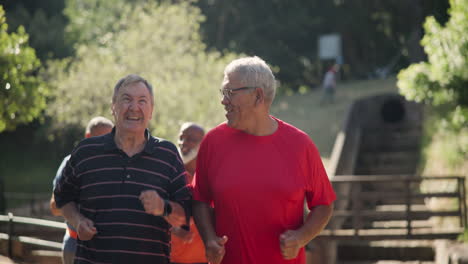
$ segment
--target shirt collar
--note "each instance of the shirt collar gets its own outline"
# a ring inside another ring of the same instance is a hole
[[[145,137],[147,141],[143,150],[145,152],[148,154],[152,154],[154,152],[156,145],[159,141],[158,139],[150,135],[149,129],[145,129]],[[112,132],[106,135],[104,141],[105,139],[104,145],[105,151],[109,151],[118,150],[118,148],[116,144],[114,139],[115,135],[115,126],[112,130]]]

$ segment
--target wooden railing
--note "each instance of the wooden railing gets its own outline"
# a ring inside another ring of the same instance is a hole
[[[44,231],[44,227],[48,230],[52,230],[56,233],[63,234],[66,228],[65,223],[40,219],[24,217],[14,216],[11,212],[7,215],[0,215],[0,240],[7,240],[7,255],[12,258],[13,252],[13,241],[18,241],[23,244],[28,244],[44,248],[57,249],[61,249],[63,243],[55,241],[51,241],[37,238],[38,237],[48,237],[48,233]],[[18,229],[19,226],[24,227],[30,227],[19,231]]]
[[[465,178],[456,176],[438,177],[417,177],[410,175],[391,175],[357,176],[336,176],[331,180],[335,188],[341,185],[349,185],[351,191],[347,194],[338,194],[338,200],[349,200],[349,205],[347,209],[339,209],[335,211],[331,222],[322,235],[345,239],[365,239],[370,240],[388,238],[412,238],[416,239],[455,238],[467,225],[467,210],[466,201]],[[421,220],[427,220],[431,217],[448,217],[457,218],[457,227],[449,228],[437,226],[426,226],[421,226]],[[428,198],[448,198],[453,206],[456,199],[457,207],[448,205],[442,210],[431,210],[423,203]],[[440,184],[435,184],[437,191],[421,191],[421,182],[448,183],[453,188],[446,190],[439,189]],[[340,225],[333,224],[334,222]]]

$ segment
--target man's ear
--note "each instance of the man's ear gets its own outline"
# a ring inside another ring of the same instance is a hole
[[[85,138],[90,138],[91,137],[91,133],[87,132],[89,133],[85,133]]]
[[[264,103],[265,96],[264,94],[264,90],[260,88],[256,88],[256,97],[255,104],[258,105]]]

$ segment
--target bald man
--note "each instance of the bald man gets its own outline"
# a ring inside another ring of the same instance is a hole
[[[190,225],[190,229],[175,227],[171,229],[172,234],[171,263],[174,264],[198,264],[207,263],[203,242],[193,221],[191,218]],[[182,124],[179,134],[178,147],[179,153],[183,161],[187,174],[187,182],[191,183],[195,172],[197,159],[198,150],[201,142],[205,134],[203,127],[194,123],[189,122]]]

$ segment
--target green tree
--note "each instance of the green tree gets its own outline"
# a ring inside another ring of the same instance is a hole
[[[39,1],[31,0],[15,0],[13,1],[5,1],[5,9],[10,32],[15,31],[20,26],[24,27],[29,36],[29,43],[36,51],[37,56],[43,61],[49,59],[66,57],[72,55],[72,43],[65,42],[64,33],[65,27],[67,24],[67,18],[63,15],[64,3],[65,0],[43,0]]]
[[[444,14],[447,8],[446,0],[414,0],[410,1],[392,0],[379,1],[357,0],[336,0],[332,1],[312,0],[297,0],[293,1],[279,0],[247,0],[225,1],[199,0],[194,3],[201,8],[207,19],[202,25],[202,30],[205,41],[209,47],[222,51],[244,52],[250,54],[257,54],[276,66],[277,75],[283,84],[295,90],[304,85],[312,87],[317,85],[321,82],[326,65],[318,59],[317,48],[319,35],[337,33],[342,36],[342,50],[344,61],[343,76],[350,78],[366,78],[379,68],[386,68],[387,73],[395,73],[409,63],[424,60],[424,53],[419,43],[422,36],[422,24],[424,17],[430,14],[436,14],[438,19],[445,20]]]
[[[398,86],[401,92],[406,98],[420,102],[425,102],[435,106],[439,106],[445,116],[456,129],[466,128],[468,124],[468,41],[466,34],[468,31],[468,0],[451,0],[449,12],[450,17],[447,23],[443,26],[436,21],[434,17],[428,17],[424,25],[425,31],[425,36],[421,42],[428,56],[428,61],[414,64],[401,71],[398,76]]]
[[[114,85],[118,79],[130,73],[136,73],[148,79],[155,89],[155,111],[150,126],[155,135],[166,138],[175,139],[180,124],[185,121],[194,121],[206,126],[211,127],[223,121],[223,111],[217,91],[222,80],[223,67],[234,58],[232,54],[221,55],[217,52],[206,52],[205,47],[200,38],[199,27],[204,18],[199,9],[187,3],[173,4],[164,3],[160,4],[146,3],[132,9],[123,9],[129,11],[119,19],[123,26],[119,31],[106,33],[110,36],[99,43],[78,46],[76,59],[64,60],[51,64],[47,75],[49,82],[54,88],[54,98],[48,106],[47,113],[55,120],[56,127],[60,128],[69,125],[77,125],[84,126],[91,116],[98,115],[110,116],[110,101]]]
[[[65,5],[64,13],[69,20],[69,22],[66,28],[66,36],[70,43],[87,44],[100,44],[105,45],[107,40],[111,37],[114,32],[118,32],[126,26],[127,16],[131,13],[131,9],[142,4],[140,0],[117,0],[111,1],[89,0],[65,0],[66,6]]]
[[[20,124],[28,123],[40,116],[46,105],[46,96],[48,92],[41,79],[36,75],[41,65],[39,59],[36,57],[34,49],[28,46],[28,37],[23,27],[19,27],[17,32],[9,34],[4,11],[2,6],[0,6],[0,106],[0,132],[7,130],[13,130]]]

